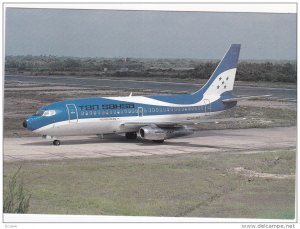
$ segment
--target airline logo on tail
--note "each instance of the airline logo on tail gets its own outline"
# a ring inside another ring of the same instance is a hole
[[[232,44],[221,61],[220,62],[208,81],[207,82],[201,89],[194,93],[194,95],[199,95],[203,94],[210,95],[220,95],[224,93],[225,92],[231,92],[233,89],[235,78],[237,67],[239,56],[241,45],[239,44]]]

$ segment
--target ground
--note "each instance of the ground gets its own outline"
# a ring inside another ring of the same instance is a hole
[[[274,151],[260,151],[249,154],[239,152],[232,154],[221,154],[213,153],[201,154],[197,153],[140,157],[125,157],[47,161],[27,161],[22,163],[22,174],[26,189],[31,191],[31,196],[29,213],[38,214],[73,214],[147,216],[169,216],[237,218],[282,219],[294,219],[295,197],[294,193],[295,185],[294,179],[263,178],[248,176],[234,172],[234,168],[241,167],[260,172],[279,174],[295,174],[295,150],[276,150]],[[20,163],[4,163],[4,184],[18,167]]]
[[[31,194],[29,213],[46,214],[71,214],[168,216],[275,219],[294,219],[295,211],[296,125],[297,113],[295,101],[273,98],[256,101],[246,101],[214,118],[247,118],[236,122],[227,122],[199,126],[196,134],[190,138],[171,139],[162,146],[143,141],[128,142],[122,136],[108,137],[101,139],[95,137],[66,139],[59,148],[55,148],[51,143],[24,129],[21,124],[25,117],[33,113],[39,106],[62,99],[97,96],[129,95],[132,90],[135,95],[144,94],[154,94],[158,91],[131,89],[114,90],[104,86],[100,88],[74,87],[63,85],[43,85],[32,82],[5,81],[4,128],[4,190],[7,190],[8,181],[20,165],[25,191]]]

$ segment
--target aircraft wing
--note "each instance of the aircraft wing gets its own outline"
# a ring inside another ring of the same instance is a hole
[[[221,101],[225,103],[236,102],[242,100],[247,100],[256,99],[269,97],[272,95],[260,95],[258,96],[250,96],[238,97],[226,99],[225,99]]]
[[[246,120],[246,118],[233,118],[213,119],[207,119],[203,118],[205,119],[197,119],[180,121],[176,121],[172,122],[173,121],[165,122],[126,122],[121,124],[121,128],[138,128],[151,125],[163,128],[166,127],[172,127],[189,126],[193,126],[200,125],[206,123],[215,123],[217,124],[225,122],[233,122]]]
[[[158,127],[176,127],[186,125],[190,125],[194,123],[190,121],[185,121],[175,122],[169,121],[171,122],[126,122],[121,124],[121,128],[135,128],[133,127],[139,128],[143,126],[149,126],[154,125]]]

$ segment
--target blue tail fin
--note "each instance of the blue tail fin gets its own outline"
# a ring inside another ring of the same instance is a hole
[[[225,92],[232,92],[234,84],[238,60],[241,46],[240,44],[232,44],[227,52],[223,58],[220,62],[208,81],[207,82],[201,89],[194,93],[193,92],[193,96],[201,97],[204,95],[220,95],[224,93]]]

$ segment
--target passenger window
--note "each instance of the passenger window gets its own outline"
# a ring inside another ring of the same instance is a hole
[[[81,115],[84,116],[84,111],[81,111]]]

